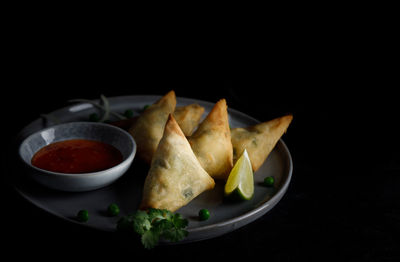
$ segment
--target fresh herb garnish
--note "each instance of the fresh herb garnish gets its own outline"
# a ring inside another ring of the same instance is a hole
[[[117,224],[117,229],[123,231],[133,231],[140,235],[141,235],[141,241],[145,248],[150,249],[157,245],[157,244],[161,238],[173,242],[177,242],[183,240],[188,235],[188,231],[185,230],[188,224],[188,220],[183,218],[179,213],[173,213],[167,210],[150,208],[147,212],[140,210],[136,211],[134,214],[122,217]]]

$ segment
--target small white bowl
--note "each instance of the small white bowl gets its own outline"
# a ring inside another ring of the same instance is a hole
[[[31,172],[27,172],[33,180],[47,187],[58,190],[76,192],[94,190],[109,185],[124,174],[130,166],[136,154],[136,143],[130,134],[122,129],[108,124],[89,122],[71,122],[54,126],[41,130],[27,137],[21,144],[19,148],[19,154],[24,163],[31,169]],[[46,170],[36,167],[31,164],[31,160],[35,153],[43,147],[55,142],[62,141],[71,139],[88,139],[103,142],[111,145],[118,149],[122,154],[123,160],[120,164],[105,170],[90,173],[74,174],[54,172]]]

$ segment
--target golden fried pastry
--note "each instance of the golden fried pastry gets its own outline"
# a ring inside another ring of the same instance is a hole
[[[220,99],[214,106],[208,115],[202,122],[192,136],[189,137],[189,142],[194,152],[200,163],[210,176],[217,179],[227,179],[233,166],[233,152],[228,117],[227,107],[225,99]]]
[[[193,152],[185,136],[172,115],[169,115],[163,136],[152,159],[151,166],[145,181],[143,192],[143,196],[140,208],[143,209],[151,208],[166,209],[173,212],[188,203],[197,196],[204,191],[214,188],[215,184],[214,181],[201,166]]]
[[[185,135],[186,136],[190,136],[196,128],[198,125],[204,112],[204,107],[201,106],[197,104],[191,104],[184,106],[176,107],[175,111],[173,115],[175,119],[179,125]]]
[[[239,158],[246,148],[252,165],[253,171],[257,171],[267,158],[270,153],[273,149],[280,138],[286,131],[293,118],[293,115],[288,115],[278,118],[252,126],[244,128],[235,128],[231,130],[231,134],[234,156],[234,163]]]
[[[155,103],[147,108],[138,118],[129,129],[129,133],[133,136],[137,145],[137,153],[139,157],[149,164],[150,164],[153,155],[163,134],[164,128],[168,118],[168,116],[174,112],[176,105],[176,97],[174,91],[171,91],[164,96]]]

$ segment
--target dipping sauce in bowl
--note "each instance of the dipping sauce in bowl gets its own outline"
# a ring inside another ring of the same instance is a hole
[[[18,150],[20,158],[27,168],[25,174],[40,184],[49,188],[69,192],[80,192],[98,189],[109,185],[118,179],[127,172],[131,165],[136,153],[136,144],[132,136],[126,131],[118,127],[103,123],[93,122],[69,122],[52,126],[39,130],[25,138],[21,143]]]
[[[52,143],[42,148],[32,157],[31,164],[39,168],[54,172],[75,174],[96,172],[104,170],[120,164],[123,159],[121,152],[113,146],[106,143],[93,140],[83,139],[71,139]]]

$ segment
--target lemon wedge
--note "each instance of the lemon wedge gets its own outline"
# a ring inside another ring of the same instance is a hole
[[[240,157],[235,164],[230,173],[226,183],[224,189],[225,196],[242,199],[243,200],[247,200],[251,199],[254,193],[254,183],[252,166],[246,149],[245,149]]]

